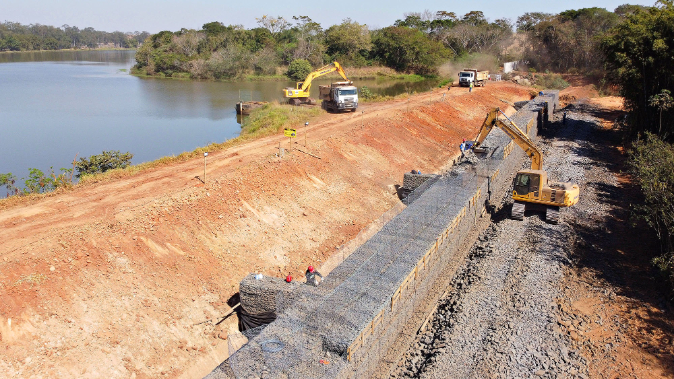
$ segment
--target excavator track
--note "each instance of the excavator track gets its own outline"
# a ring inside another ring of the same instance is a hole
[[[525,204],[521,202],[515,201],[512,206],[511,213],[511,218],[514,219],[519,220],[523,220],[524,216],[525,208]]]
[[[558,224],[560,220],[560,211],[559,207],[549,206],[546,210],[546,222],[553,224]]]

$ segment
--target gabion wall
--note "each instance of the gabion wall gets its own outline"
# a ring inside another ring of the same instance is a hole
[[[429,293],[431,286],[440,275],[446,274],[444,268],[463,259],[459,247],[472,229],[477,218],[483,214],[491,193],[502,193],[510,187],[513,176],[525,158],[523,153],[500,129],[494,129],[482,146],[489,148],[476,165],[461,164],[436,179],[404,210],[330,273],[319,287],[300,286],[295,290],[276,294],[277,319],[212,372],[206,378],[363,378],[372,376],[389,348],[413,313]],[[558,105],[558,91],[546,91],[523,107],[510,119],[533,138]]]

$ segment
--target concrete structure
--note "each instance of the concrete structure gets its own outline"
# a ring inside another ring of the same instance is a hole
[[[512,178],[524,161],[524,154],[502,131],[495,129],[484,142],[487,152],[480,155],[478,165],[462,164],[434,180],[424,182],[428,187],[404,210],[330,273],[320,287],[300,286],[297,290],[276,294],[276,320],[211,373],[207,378],[365,378],[374,375],[396,338],[400,335],[413,313],[429,295],[432,285],[440,275],[447,275],[445,268],[458,266],[467,253],[460,248],[473,228],[477,218],[484,214],[492,193],[500,197],[511,184]],[[511,119],[533,138],[558,105],[558,91],[547,91],[518,111]]]
[[[518,69],[519,64],[520,66],[520,61],[515,61],[511,62],[505,62],[503,72],[506,74]]]

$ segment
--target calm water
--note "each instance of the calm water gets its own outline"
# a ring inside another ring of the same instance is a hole
[[[240,98],[266,101],[281,100],[281,88],[294,84],[289,82],[248,82],[236,83],[140,78],[129,75],[128,71],[134,63],[134,51],[83,51],[79,52],[57,52],[0,54],[0,173],[12,172],[20,179],[28,176],[28,168],[38,168],[46,172],[52,165],[57,172],[60,167],[69,167],[75,155],[82,157],[99,154],[104,150],[117,150],[134,154],[133,163],[139,163],[186,151],[215,142],[220,142],[240,135],[240,126],[233,106]],[[369,81],[357,81],[357,86],[367,85],[373,92],[392,95],[407,91],[411,84]],[[412,90],[426,90],[435,83],[414,83]]]

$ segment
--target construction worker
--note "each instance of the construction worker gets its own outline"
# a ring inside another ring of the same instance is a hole
[[[474,82],[472,81],[471,80],[469,87],[469,92],[473,92],[472,91],[474,85]]]
[[[459,147],[460,147],[461,154],[461,158],[464,158],[465,154],[466,146],[466,140],[464,137],[463,140]]]
[[[313,266],[309,266],[305,274],[306,279],[306,283],[307,285],[318,286],[318,284],[322,281],[323,277],[317,270],[315,270]],[[316,278],[320,276],[320,279]]]

